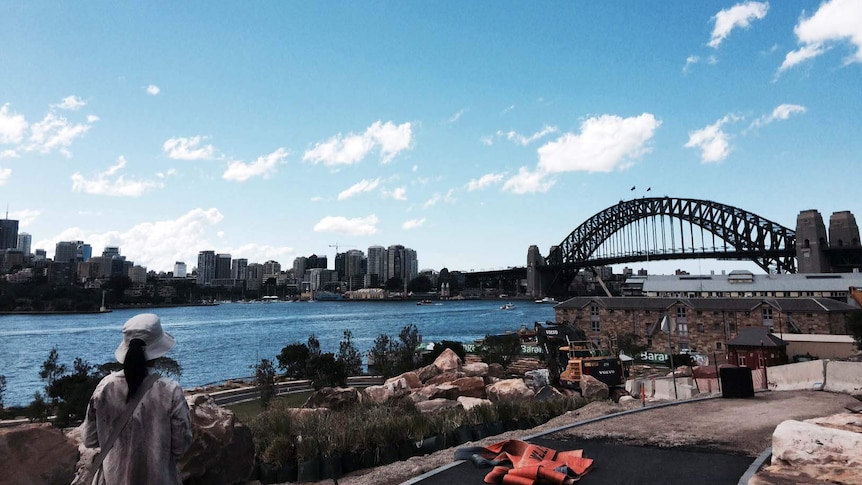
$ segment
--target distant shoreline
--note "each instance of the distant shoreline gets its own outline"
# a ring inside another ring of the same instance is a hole
[[[37,311],[33,310],[21,311],[0,311],[0,316],[7,315],[80,315],[93,314],[110,313],[116,310],[145,309],[165,308],[184,307],[211,306],[217,306],[217,304],[200,303],[196,304],[170,304],[148,305],[140,305],[120,306],[109,308],[105,310],[75,311]]]

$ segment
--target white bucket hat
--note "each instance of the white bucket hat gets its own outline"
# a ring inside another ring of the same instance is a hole
[[[175,338],[171,335],[163,330],[158,316],[152,313],[138,314],[126,321],[123,327],[123,340],[115,352],[115,357],[119,363],[123,363],[129,347],[129,343],[134,339],[140,339],[147,345],[144,347],[146,360],[152,360],[165,355],[175,344]]]

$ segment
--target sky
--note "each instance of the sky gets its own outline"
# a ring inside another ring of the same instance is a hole
[[[859,0],[815,2],[453,2],[161,2],[0,2],[0,202],[50,258],[58,241],[84,240],[98,255],[105,246],[119,246],[123,256],[154,271],[171,271],[176,260],[195,267],[198,251],[211,250],[256,262],[275,260],[288,267],[296,257],[396,244],[416,249],[420,268],[474,271],[525,265],[528,246],[536,244],[544,255],[586,219],[624,199],[647,196],[702,198],[738,207],[794,229],[798,212],[817,208],[826,220],[834,211],[862,212],[858,191],[862,151],[862,4]],[[741,267],[746,262],[675,262],[643,264],[654,274],[687,267],[692,272]]]

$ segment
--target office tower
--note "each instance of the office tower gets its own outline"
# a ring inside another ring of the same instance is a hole
[[[77,260],[78,250],[79,246],[85,244],[81,241],[61,241],[56,244],[55,249],[54,261],[60,263],[74,262]]]
[[[185,262],[178,262],[180,261],[174,263],[173,276],[176,278],[185,278],[187,275],[187,266]]]
[[[200,251],[198,256],[197,271],[197,277],[196,281],[197,285],[202,286],[211,285],[213,280],[215,279],[216,263],[216,255],[214,251],[210,250]]]
[[[81,242],[76,250],[76,259],[79,261],[88,261],[92,256],[92,247],[88,244]],[[117,247],[117,253],[119,250]]]
[[[368,247],[367,268],[365,282],[365,286],[369,288],[377,288],[382,286],[385,282],[386,249],[378,245]]]
[[[16,248],[18,240],[18,227],[19,221],[15,220],[10,220],[7,215],[7,219],[0,219],[0,250]]]
[[[294,259],[292,269],[293,267],[293,272],[296,282],[301,282],[305,274],[307,267],[307,262],[308,258],[301,256]]]
[[[246,270],[248,266],[248,260],[245,258],[239,258],[233,260],[231,264],[231,278],[234,280],[246,280]]]
[[[250,263],[246,268],[246,288],[249,290],[256,290],[260,289],[263,278],[263,265],[258,263]]]
[[[281,271],[281,267],[279,262],[272,260],[268,260],[263,265],[263,279],[267,279],[271,277],[275,277]]]
[[[343,253],[336,253],[334,262],[336,274],[339,281],[345,281],[346,271],[346,266],[347,252]]]
[[[365,260],[365,256],[362,251],[353,249],[348,251],[345,254],[345,276],[344,281],[348,282],[348,290],[352,290],[361,288],[364,280],[364,273],[363,268]]]
[[[120,256],[120,251],[119,247],[105,247],[102,254],[102,257],[107,259],[111,259],[116,258]]]
[[[224,253],[220,253],[216,255],[216,262],[215,279],[223,280],[231,278],[231,254]]]
[[[26,256],[30,255],[31,253],[32,236],[25,232],[21,232],[23,233],[19,233],[17,241],[17,248],[21,250],[24,254]]]

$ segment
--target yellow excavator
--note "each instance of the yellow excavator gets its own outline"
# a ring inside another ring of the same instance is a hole
[[[625,386],[624,368],[621,359],[609,349],[600,347],[588,338],[583,330],[569,325],[560,325],[548,322],[544,325],[536,321],[535,327],[538,343],[544,350],[549,371],[549,376],[552,385],[571,389],[580,390],[582,376],[589,375],[604,383],[610,388]]]

